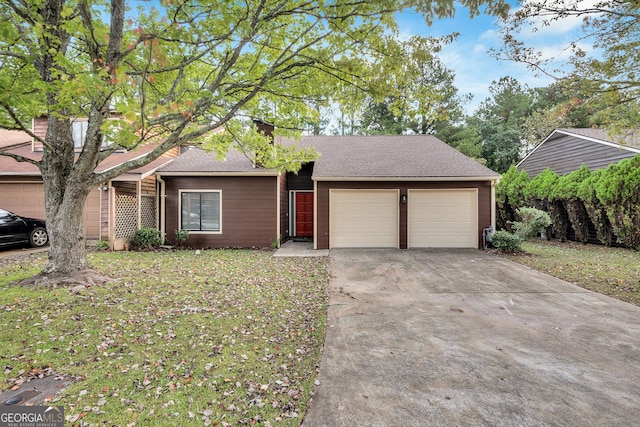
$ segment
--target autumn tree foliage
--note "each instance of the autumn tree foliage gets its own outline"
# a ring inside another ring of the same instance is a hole
[[[585,100],[594,117],[592,119],[616,133],[623,133],[626,129],[640,128],[640,81],[638,74],[640,67],[640,50],[638,46],[640,35],[640,11],[637,0],[556,1],[546,0],[534,0],[525,2],[505,20],[502,29],[504,47],[495,53],[497,57],[527,64],[533,71],[549,75],[561,81],[567,93]],[[568,61],[560,61],[555,57],[546,57],[534,46],[527,44],[523,35],[562,23],[566,19],[581,19],[581,31],[567,43],[566,49],[570,54]]]
[[[370,70],[393,47],[398,31],[393,14],[408,7],[423,15],[428,24],[437,16],[453,16],[455,9],[453,0],[421,2],[396,0],[362,1],[351,0],[301,1],[265,0],[164,0],[157,2],[128,3],[123,0],[11,0],[0,2],[0,128],[26,131],[44,147],[42,159],[36,161],[4,150],[0,154],[37,165],[43,177],[47,225],[51,240],[50,259],[44,274],[70,276],[89,267],[85,253],[82,217],[83,204],[92,188],[127,171],[153,161],[168,150],[184,143],[201,143],[209,149],[224,153],[232,143],[249,144],[249,151],[258,151],[267,143],[255,130],[241,125],[240,118],[266,117],[281,128],[300,129],[317,114],[312,101],[325,98],[341,85],[367,92],[383,82],[372,78]],[[158,145],[150,153],[98,174],[94,168],[117,149],[133,150],[152,141]],[[280,148],[262,159],[265,166],[293,170],[311,153],[296,153]],[[483,7],[489,13],[504,13],[508,6],[502,0],[461,0],[473,16]],[[74,147],[71,122],[78,117],[89,119],[85,141],[78,153]],[[45,138],[31,133],[31,118],[46,115],[49,127]],[[220,140],[209,136],[210,130],[221,127],[228,129]]]

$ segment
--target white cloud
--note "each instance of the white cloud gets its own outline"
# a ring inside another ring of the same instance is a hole
[[[527,25],[523,28],[520,34],[523,38],[536,39],[551,37],[557,37],[574,33],[579,30],[583,22],[583,17],[579,16],[568,16],[556,19],[549,19],[552,17],[538,17],[530,18]],[[576,6],[580,9],[587,9],[592,7],[601,2],[603,0],[553,0],[553,6],[559,8],[564,6],[571,8]],[[541,0],[527,0],[524,4],[529,4],[533,2],[538,2]],[[512,10],[512,13],[522,8],[522,7]]]
[[[485,31],[479,36],[479,40],[481,40],[491,42],[499,42],[501,38],[499,32],[493,29],[490,29]]]

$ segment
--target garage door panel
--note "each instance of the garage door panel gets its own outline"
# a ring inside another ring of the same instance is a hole
[[[44,219],[45,217],[44,196],[42,183],[2,183],[0,186],[0,207],[19,215],[33,218]]]
[[[441,247],[445,248],[468,247],[477,248],[477,189],[451,189],[449,190],[408,190],[408,246],[413,248],[426,247]]]
[[[22,216],[46,220],[46,213],[44,203],[44,192],[42,183],[35,182],[33,183],[0,183],[0,208],[8,210]],[[100,238],[100,194],[98,189],[94,188],[89,194],[85,203],[83,214],[83,218],[85,229],[85,234],[87,238]]]
[[[398,198],[399,194],[397,190],[330,190],[330,235],[331,247],[336,248],[361,247],[398,247]]]

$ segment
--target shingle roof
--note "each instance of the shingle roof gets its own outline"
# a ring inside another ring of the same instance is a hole
[[[9,147],[15,145],[26,144],[31,142],[31,136],[25,132],[21,131],[13,130],[0,129],[0,148],[4,148]]]
[[[286,145],[296,145],[300,147],[313,147],[320,153],[320,157],[315,161],[313,179],[342,178],[492,178],[499,175],[432,136],[426,135],[397,135],[395,136],[307,136],[300,140],[282,139],[277,142]],[[200,149],[192,149],[178,157],[170,164],[160,169],[160,173],[201,173],[205,172],[218,173],[261,173],[265,173],[264,169],[254,168],[252,163],[247,157],[235,150],[231,149],[224,161],[216,159],[215,154],[208,153]]]
[[[96,172],[102,172],[117,166],[127,161],[144,155],[151,151],[156,146],[153,144],[149,144],[134,150],[114,153],[101,162],[96,169]],[[40,175],[40,171],[35,165],[25,162],[17,162],[12,158],[5,156],[0,156],[0,175]],[[10,148],[5,151],[38,161],[42,159],[43,151],[33,151],[30,144]],[[173,160],[168,157],[162,157],[146,165],[128,172],[128,174],[137,175],[145,175],[152,172],[163,164]]]
[[[498,177],[499,175],[431,135],[395,135],[391,136],[312,136],[304,138],[300,146],[314,146],[322,155],[315,164],[313,178],[330,178],[334,177],[357,178],[377,177],[386,178],[443,178],[466,177]]]
[[[199,148],[193,148],[188,151],[184,152],[170,163],[159,170],[163,173],[167,172],[220,173],[263,173],[268,172],[274,174],[277,172],[254,167],[253,162],[246,156],[234,148],[229,151],[224,159],[218,159],[215,153],[207,152]]]

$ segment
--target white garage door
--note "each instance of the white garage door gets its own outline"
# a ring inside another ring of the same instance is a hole
[[[477,229],[477,189],[449,189],[445,190],[408,190],[408,244],[409,248],[433,247],[438,248],[477,248],[478,244]]]
[[[399,194],[398,190],[347,190],[335,189],[330,191],[330,248],[378,247],[383,248],[398,248],[398,210],[398,204]]]

